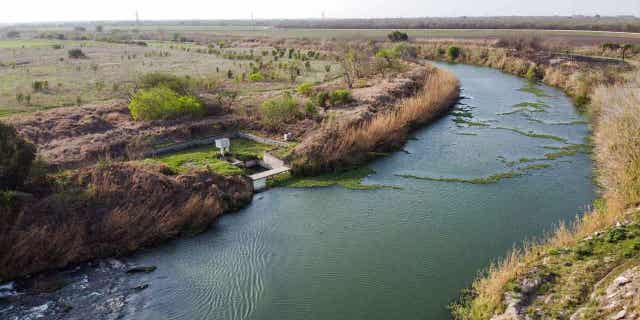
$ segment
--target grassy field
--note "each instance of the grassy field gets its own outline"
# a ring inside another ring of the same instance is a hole
[[[30,40],[0,40],[0,116],[64,106],[70,106],[126,97],[140,75],[151,72],[166,72],[212,82],[225,83],[226,87],[243,95],[294,87],[299,83],[308,82],[318,83],[337,76],[340,67],[333,61],[322,58],[310,60],[309,68],[299,61],[301,72],[294,83],[290,82],[288,70],[277,68],[279,64],[293,63],[286,54],[275,62],[269,47],[216,49],[216,53],[208,51],[208,46],[189,44],[180,44],[158,41],[150,42],[149,46],[91,41]],[[276,79],[252,82],[248,80],[252,66],[258,66],[257,58],[264,64],[272,62],[275,69]],[[87,57],[82,59],[70,59],[67,50],[80,48]],[[46,82],[46,88],[36,90],[34,86],[35,81]],[[229,70],[233,74],[229,80]],[[327,73],[326,65],[331,69]]]
[[[236,166],[232,165],[228,162],[219,158],[220,154],[219,150],[213,145],[208,145],[168,154],[153,158],[147,159],[144,161],[157,162],[165,164],[177,172],[185,172],[192,169],[199,169],[207,167],[217,173],[225,175],[249,174],[251,170],[245,170]],[[231,139],[230,156],[241,159],[246,158],[262,158],[265,152],[269,152],[274,155],[281,158],[290,152],[292,147],[296,145],[277,147],[259,143],[243,138]]]
[[[219,158],[220,154],[219,150],[213,145],[209,145],[169,154],[146,160],[149,161],[164,163],[172,169],[178,172],[184,172],[193,169],[208,167],[217,173],[227,175],[246,174],[243,169],[233,165],[226,161]],[[232,139],[230,152],[234,156],[251,156],[261,158],[264,152],[273,149],[273,146],[262,144],[246,139]]]

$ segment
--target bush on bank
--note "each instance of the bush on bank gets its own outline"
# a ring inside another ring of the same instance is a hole
[[[262,122],[265,126],[276,129],[280,124],[295,120],[300,114],[298,103],[299,102],[288,93],[286,93],[282,96],[264,101],[260,107],[260,113],[262,117]]]
[[[36,149],[34,145],[19,137],[15,129],[10,126],[0,122],[0,191],[5,190],[13,190],[21,187],[28,176],[30,172],[31,166],[35,158]]]
[[[376,152],[386,152],[400,147],[406,140],[406,135],[414,126],[431,121],[448,110],[455,102],[459,95],[459,83],[455,76],[448,72],[433,68],[427,75],[422,89],[417,95],[400,101],[393,110],[378,114],[365,122],[357,123],[338,124],[330,122],[325,122],[320,130],[314,135],[308,138],[298,146],[290,158],[293,171],[296,175],[314,175],[326,172],[335,172],[358,165],[372,158]]]
[[[167,87],[161,86],[159,87],[139,90],[130,101],[129,108],[131,115],[134,120],[158,120],[175,119],[183,117],[200,117],[204,115],[206,111],[202,103],[196,97],[188,95],[181,95]]]

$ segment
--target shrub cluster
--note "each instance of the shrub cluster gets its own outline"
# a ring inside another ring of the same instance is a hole
[[[390,41],[395,42],[407,41],[408,39],[409,38],[407,33],[405,33],[398,31],[394,31],[390,33],[387,36]]]
[[[334,106],[346,104],[352,101],[352,97],[350,91],[346,89],[336,89],[329,94],[329,101],[332,106]]]
[[[36,149],[34,145],[19,137],[16,131],[13,127],[0,123],[0,190],[14,190],[22,186],[29,174],[31,165],[35,158]]]
[[[277,128],[279,124],[288,122],[294,120],[301,115],[298,109],[298,102],[289,93],[285,93],[282,97],[267,100],[261,105],[260,110],[262,117],[263,124],[271,128]]]
[[[300,84],[297,88],[298,93],[304,96],[308,97],[312,96],[313,92],[313,84],[311,83],[302,83],[304,84]]]
[[[86,56],[84,52],[80,49],[76,48],[68,51],[68,54],[69,58],[75,59],[86,58]]]
[[[195,117],[203,116],[205,113],[205,109],[202,103],[196,97],[189,95],[181,95],[168,87],[164,86],[160,86],[152,88],[139,90],[132,99],[129,105],[129,109],[134,120],[147,120],[170,119],[174,119],[186,116]]]
[[[173,75],[165,73],[157,72],[152,72],[141,76],[138,80],[138,87],[141,89],[148,89],[162,86],[168,88],[177,93],[181,95],[193,95],[194,82],[190,79],[186,77],[180,77]]]
[[[450,60],[455,60],[460,56],[461,50],[459,47],[455,46],[449,46],[447,50],[447,55]]]

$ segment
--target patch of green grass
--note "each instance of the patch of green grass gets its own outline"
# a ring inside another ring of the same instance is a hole
[[[526,171],[537,170],[545,169],[551,167],[551,165],[550,164],[546,164],[542,163],[540,164],[535,164],[519,168],[517,169],[524,172]]]
[[[280,146],[270,150],[269,151],[271,154],[280,159],[284,159],[285,158],[291,154],[297,145],[297,143],[290,143],[286,146]]]
[[[535,102],[522,102],[514,105],[513,107],[516,108],[523,108],[528,110],[532,112],[544,112],[545,109],[550,107],[550,106],[543,102],[539,101]]]
[[[399,174],[395,175],[403,178],[432,181],[447,182],[467,183],[474,184],[489,184],[496,183],[503,179],[507,179],[517,177],[522,175],[522,173],[514,172],[502,172],[504,173],[499,173],[485,177],[473,178],[468,179],[458,178],[446,178],[426,177],[404,174]]]
[[[451,115],[457,118],[472,118],[473,116],[473,114],[469,111],[457,110],[459,111],[455,111],[451,112]]]
[[[512,111],[501,113],[497,113],[497,115],[502,116],[506,115],[510,115],[518,113],[520,113],[533,112],[528,109],[517,109]],[[542,110],[539,112],[546,112],[546,110]]]
[[[219,159],[219,150],[213,145],[210,145],[201,147],[185,150],[151,159],[149,161],[157,161],[165,164],[175,171],[184,172],[194,168],[208,168],[217,173],[224,175],[237,175],[244,174],[244,170],[231,164],[225,160]],[[251,157],[258,158],[262,156],[264,152],[270,150],[272,147],[268,145],[262,144],[246,139],[231,139],[231,153],[236,157]]]
[[[484,127],[488,127],[491,125],[481,122],[472,121],[461,118],[454,118],[453,121],[454,122],[459,125],[461,125],[465,124],[469,126]]]
[[[385,188],[385,186],[377,185],[366,185],[362,184],[362,180],[367,176],[376,172],[367,167],[358,168],[332,173],[328,173],[311,177],[295,177],[288,173],[279,175],[270,179],[268,183],[269,187],[311,188],[316,187],[321,187],[340,186],[348,189],[361,190],[371,190]]]
[[[532,131],[525,131],[518,129],[514,128],[500,127],[496,127],[496,129],[507,130],[523,135],[528,137],[535,138],[544,139],[548,139],[565,143],[568,141],[566,139],[558,136],[548,134],[544,134],[536,133]]]
[[[579,153],[583,153],[587,154],[591,152],[592,147],[588,144],[572,144],[565,146],[561,147],[549,146],[545,146],[542,148],[553,150],[558,150],[555,152],[551,152],[544,155],[547,160],[555,160],[564,157],[573,156]]]
[[[475,133],[471,133],[459,132],[460,133],[455,133],[456,135],[471,136],[476,136],[479,134]]]
[[[25,48],[29,48],[44,47],[51,46],[57,42],[46,40],[0,40],[0,48],[5,49]]]
[[[534,83],[532,82],[531,82],[527,84],[529,85],[523,87],[517,90],[519,91],[533,94],[537,97],[551,97],[548,95]]]
[[[237,156],[242,156],[255,157],[262,158],[264,152],[272,150],[273,146],[268,145],[259,143],[248,139],[231,139],[231,147],[230,149],[231,153]]]
[[[148,159],[144,161],[153,161],[165,164],[177,172],[185,172],[194,169],[208,168],[217,173],[223,175],[239,175],[244,174],[244,170],[218,158],[218,152],[214,148],[208,147],[204,147],[202,148],[192,149],[152,159]]]

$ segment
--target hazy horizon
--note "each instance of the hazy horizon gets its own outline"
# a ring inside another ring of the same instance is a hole
[[[542,0],[530,3],[522,3],[505,0],[485,0],[480,9],[474,0],[462,0],[449,3],[432,0],[399,0],[392,2],[381,0],[369,0],[365,8],[358,0],[327,0],[301,4],[301,1],[287,0],[259,1],[255,0],[239,0],[222,4],[216,2],[206,3],[195,0],[184,0],[177,4],[169,5],[149,0],[115,0],[108,2],[89,3],[81,0],[62,0],[54,2],[38,0],[20,2],[12,1],[4,6],[4,10],[0,14],[0,24],[51,22],[117,21],[133,21],[137,11],[141,20],[223,20],[250,19],[253,15],[254,19],[305,19],[326,17],[338,19],[359,18],[405,18],[428,17],[458,17],[462,16],[479,17],[504,16],[567,16],[578,15],[593,16],[597,14],[604,16],[640,16],[640,0],[613,0],[604,2],[600,0]]]

